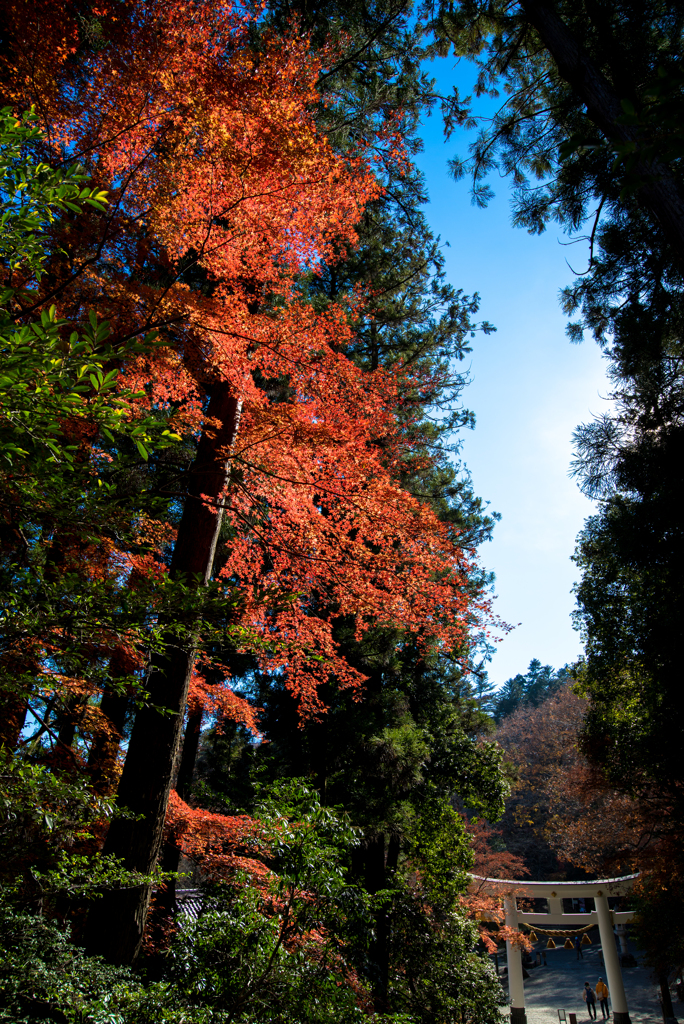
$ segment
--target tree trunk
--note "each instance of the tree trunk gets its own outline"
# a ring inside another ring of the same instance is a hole
[[[201,732],[202,716],[202,711],[199,709],[189,714],[183,742],[182,753],[176,786],[176,790],[181,799],[187,802],[191,790],[195,764]]]
[[[118,792],[118,804],[135,814],[137,820],[113,820],[102,852],[120,857],[127,869],[149,873],[158,863],[174,765],[178,752],[189,684],[194,662],[194,650],[178,648],[170,623],[165,655],[154,657],[148,685],[150,703],[137,712]],[[214,392],[206,415],[220,422],[220,428],[206,427],[199,442],[196,458],[190,471],[188,491],[171,563],[171,576],[176,579],[185,578],[189,585],[207,585],[211,577],[222,512],[204,503],[201,494],[216,502],[224,493],[229,474],[228,455],[237,435],[242,402],[230,393],[228,384],[220,383]],[[150,898],[150,887],[143,886],[107,893],[94,904],[89,916],[86,939],[89,951],[117,964],[132,963],[139,951]]]
[[[621,100],[610,83],[575,39],[568,27],[552,7],[538,0],[521,0],[521,6],[527,18],[537,31],[558,68],[559,73],[585,105],[588,116],[609,142],[621,144],[635,142],[638,148],[640,141],[640,127],[618,123],[623,114]],[[664,235],[674,247],[680,262],[684,264],[684,197],[676,180],[667,167],[659,162],[642,160],[637,163],[637,171],[644,181],[639,190],[640,199],[656,219]]]
[[[182,751],[175,788],[181,799],[187,802],[190,794],[201,730],[202,712],[199,710],[189,714],[182,745]],[[176,880],[172,879],[164,884],[156,899],[156,910],[159,915],[166,915],[170,920],[177,911]],[[166,872],[178,872],[182,853],[175,835],[167,838],[163,842],[161,859],[162,869]]]
[[[73,749],[74,739],[75,741],[77,722],[82,711],[83,704],[81,698],[77,697],[71,697],[63,701],[61,710],[57,716],[58,725],[57,742],[64,748]]]
[[[91,743],[86,770],[91,779],[94,790],[98,793],[105,796],[111,795],[116,789],[117,780],[116,771],[116,764],[126,720],[131,704],[130,696],[126,691],[125,680],[133,676],[138,666],[138,658],[126,645],[121,644],[115,647],[109,662],[109,676],[111,681],[105,685],[100,704],[100,711],[107,720],[107,725],[96,732]],[[129,589],[138,585],[137,572],[133,572],[128,581]]]
[[[88,758],[87,769],[94,790],[101,795],[110,795],[116,787],[115,767],[130,701],[128,696],[108,687],[104,691],[100,705],[100,710],[108,719],[110,728],[100,730],[93,739]]]
[[[189,714],[182,745],[182,751],[175,789],[181,799],[187,802],[191,790],[195,764],[201,732],[202,712],[199,710]],[[164,871],[178,872],[181,855],[181,851],[174,836],[164,841],[162,858]],[[165,906],[169,913],[174,913],[176,905],[176,885],[174,879],[165,885],[164,896],[158,899],[158,904]]]
[[[663,973],[658,976],[658,980],[660,989],[662,1010],[664,1022],[674,1021],[676,1020],[669,987],[667,974]]]
[[[0,680],[7,679],[7,686],[0,686],[0,749],[4,746],[7,751],[15,751],[20,742],[22,732],[25,726],[29,707],[29,700],[33,687],[16,686],[16,682],[24,673],[28,674],[34,669],[38,675],[39,669],[35,656],[22,657],[18,646],[11,651],[6,653],[0,661]]]
[[[375,939],[370,950],[370,958],[374,969],[372,983],[373,989],[374,1007],[377,1013],[387,1013],[388,1000],[389,960],[390,914],[386,908],[382,907],[375,911]],[[374,895],[386,887],[385,834],[381,834],[366,847],[365,886],[368,892]]]
[[[0,701],[0,748],[4,748],[8,751],[14,751],[17,747],[25,724],[28,707],[27,699],[11,695]]]

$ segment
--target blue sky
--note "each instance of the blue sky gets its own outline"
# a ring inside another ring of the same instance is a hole
[[[447,159],[457,153],[466,156],[468,136],[462,133],[445,144],[438,112],[424,122],[425,149],[416,161],[425,174],[431,201],[425,212],[432,229],[451,245],[445,250],[447,275],[453,286],[481,293],[480,318],[490,320],[497,328],[496,335],[476,337],[470,362],[471,384],[464,392],[463,402],[477,414],[476,430],[464,433],[462,456],[472,474],[475,491],[503,516],[492,541],[481,549],[481,561],[496,574],[496,612],[515,629],[499,643],[489,669],[490,680],[499,686],[515,673],[525,671],[532,657],[557,667],[577,658],[581,652],[580,636],[572,627],[570,614],[575,604],[571,592],[578,571],[570,559],[578,531],[594,508],[568,476],[573,428],[606,408],[606,364],[593,340],[572,346],[565,335],[566,319],[559,306],[558,292],[574,278],[566,259],[578,270],[586,261],[586,247],[581,243],[568,247],[559,243],[568,241],[555,224],[539,237],[512,226],[508,182],[497,179],[491,182],[497,196],[484,211],[471,205],[468,181],[454,182],[447,174]],[[453,61],[443,61],[438,71],[442,87],[450,80],[464,82],[472,73],[465,66],[452,71]]]

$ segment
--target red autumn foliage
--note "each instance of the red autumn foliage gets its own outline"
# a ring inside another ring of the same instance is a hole
[[[480,936],[488,953],[495,952],[501,942],[509,941],[514,945],[527,951],[531,946],[524,933],[506,926],[503,902],[504,892],[487,884],[487,879],[498,879],[513,880],[512,884],[505,894],[514,896],[519,894],[514,882],[529,873],[522,858],[506,850],[496,850],[493,845],[500,837],[500,830],[484,821],[466,819],[466,827],[472,838],[472,847],[474,855],[473,878],[467,893],[461,899],[462,908],[477,924]]]
[[[255,884],[268,879],[270,872],[263,862],[248,854],[259,851],[259,823],[246,815],[229,816],[217,814],[188,805],[172,790],[167,813],[166,831],[167,840],[173,839],[175,845],[185,857],[201,864],[205,879],[221,878],[237,870],[246,872]]]
[[[506,849],[497,849],[493,846],[500,837],[500,829],[480,819],[476,821],[472,820],[466,822],[467,828],[472,837],[472,845],[475,861],[473,870],[475,874],[484,878],[505,879],[519,879],[530,874],[522,858]]]
[[[29,11],[8,7],[8,29],[14,64],[5,70],[6,92],[18,108],[38,100],[48,159],[79,159],[110,197],[106,215],[80,219],[61,239],[70,258],[57,266],[37,303],[56,301],[59,313],[73,319],[90,307],[111,324],[113,345],[156,328],[167,346],[120,363],[120,384],[144,395],[128,404],[130,417],[167,409],[170,428],[186,434],[202,427],[205,394],[221,382],[242,401],[239,433],[230,455],[231,477],[223,502],[233,536],[222,574],[227,594],[239,589],[243,643],[256,647],[266,668],[282,671],[305,716],[322,712],[316,686],[333,671],[342,685],[359,688],[364,678],[339,656],[332,638],[331,615],[354,615],[359,633],[374,624],[399,623],[450,648],[461,647],[472,625],[488,615],[487,601],[476,601],[467,585],[473,559],[447,527],[396,483],[410,449],[406,424],[396,416],[404,395],[428,393],[436,384],[405,369],[362,371],[346,355],[363,308],[360,298],[314,310],[298,293],[300,273],[313,273],[355,241],[354,224],[379,190],[370,145],[383,160],[406,161],[398,137],[390,130],[356,152],[337,155],[316,126],[311,110],[324,51],[315,55],[295,32],[282,39],[264,35],[257,52],[250,36],[251,17],[224,4],[155,1],[101,5],[89,30],[100,42],[84,44],[77,14],[68,3],[46,3]],[[80,558],[88,573],[114,574],[126,566],[142,574],[164,572],[154,555],[120,551],[112,544],[101,546],[98,559]],[[140,536],[166,542],[167,526],[144,519]]]
[[[243,724],[254,736],[258,735],[258,714],[252,703],[232,690],[227,680],[219,684],[208,684],[200,673],[195,672],[191,678],[187,704],[189,715],[199,711],[204,719],[212,719],[216,724],[217,731],[221,732],[223,723],[228,720]]]
[[[254,16],[208,0],[186,5],[166,0],[106,3],[85,22],[74,6],[54,0],[27,11],[8,5],[7,54],[0,76],[17,112],[36,100],[48,161],[79,160],[109,197],[107,211],[55,224],[57,255],[24,317],[54,302],[60,316],[77,323],[90,308],[109,323],[119,386],[136,396],[126,398],[125,413],[131,423],[150,415],[167,417],[167,425],[194,448],[200,439],[231,436],[218,454],[229,466],[226,487],[191,494],[222,514],[227,538],[218,577],[237,648],[254,652],[263,668],[281,674],[305,717],[324,713],[317,687],[331,676],[361,695],[363,675],[344,660],[333,639],[333,619],[353,617],[358,635],[377,625],[400,623],[426,646],[460,650],[490,612],[471,584],[474,552],[462,550],[456,532],[398,484],[408,459],[415,457],[410,409],[420,397],[440,390],[440,376],[402,366],[364,371],[351,360],[356,322],[365,315],[362,294],[319,308],[310,304],[300,282],[352,246],[364,205],[382,193],[371,153],[402,166],[406,157],[393,131],[336,154],[314,119],[315,83],[326,53],[315,54],[295,30],[281,38],[264,33],[254,46]],[[147,707],[136,715],[118,795],[143,826],[114,821],[104,850],[127,858],[127,866],[148,870],[157,860],[175,746]],[[151,620],[156,612],[155,587],[163,591],[173,533],[166,520],[133,513],[138,543],[120,543],[115,528],[73,547],[72,568],[110,587],[118,599],[131,577],[147,581]],[[190,808],[172,795],[166,833],[176,848],[217,874],[240,866],[257,878],[267,870],[249,851],[251,823]],[[189,696],[191,708],[256,727],[255,711],[225,683],[210,687],[196,677]],[[99,935],[105,938],[117,913],[131,925],[111,958],[134,958],[145,894],[132,894],[125,907],[101,904]],[[60,680],[65,710],[84,695],[79,727],[84,736],[102,733],[107,725],[87,711],[97,692],[77,693],[78,680]],[[112,637],[94,627],[84,653],[96,663],[122,643],[136,648],[135,637]],[[95,479],[108,458],[94,438],[67,422],[64,432],[77,438]],[[235,409],[233,425],[211,417],[208,407],[218,394],[228,395]],[[173,723],[182,723],[188,675],[181,665],[172,705]],[[133,357],[125,345],[156,330],[164,345]],[[52,645],[41,638],[34,654],[45,663],[59,652],[59,636]],[[183,656],[209,660],[198,631]],[[213,549],[199,576],[212,577]]]

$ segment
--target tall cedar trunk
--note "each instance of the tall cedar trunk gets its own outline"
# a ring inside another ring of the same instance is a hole
[[[111,657],[109,665],[110,682],[105,687],[100,705],[100,711],[107,721],[107,726],[99,730],[93,737],[87,763],[87,770],[95,791],[103,795],[109,795],[115,791],[117,782],[116,763],[121,743],[123,731],[131,703],[129,695],[116,686],[116,680],[123,686],[123,681],[135,671],[136,661],[132,659],[130,651],[123,645],[116,647]]]
[[[82,697],[72,696],[62,699],[55,715],[55,722],[57,730],[53,752],[54,762],[61,769],[69,772],[80,766],[80,760],[75,748],[76,730],[81,721],[84,709]]]
[[[527,18],[537,31],[557,66],[559,73],[585,105],[588,116],[609,142],[620,144],[636,143],[638,148],[640,141],[640,127],[618,123],[623,114],[620,96],[584,50],[555,10],[538,0],[521,0],[521,5]],[[684,264],[684,197],[678,183],[666,165],[656,161],[640,160],[636,165],[638,173],[643,179],[638,195],[643,205],[647,207],[657,220],[663,233],[677,253],[680,263]]]
[[[28,707],[27,699],[20,697],[8,696],[0,702],[0,749],[4,747],[8,751],[14,751],[18,745],[26,719]]]
[[[658,980],[661,996],[661,1001],[664,1021],[676,1021],[669,985],[667,974],[659,974]]]
[[[391,927],[392,923],[391,908],[386,908],[383,913],[382,938],[382,946],[380,951],[380,959],[384,997],[385,1012],[391,1012],[389,986],[391,942]],[[395,836],[390,836],[388,844],[385,871],[385,887],[392,883],[388,875],[395,872],[397,868],[400,849],[400,842]]]
[[[91,744],[86,769],[95,791],[102,795],[110,795],[116,790],[117,780],[116,764],[122,739],[122,735],[131,704],[126,680],[133,676],[138,666],[138,659],[128,646],[121,644],[115,647],[109,662],[109,673],[110,681],[105,685],[99,709],[106,721],[106,725],[95,732]],[[137,574],[135,570],[129,577],[128,586],[133,587],[138,584]]]
[[[175,788],[180,798],[187,802],[190,794],[201,731],[202,713],[200,709],[189,714],[182,743],[182,751]],[[179,870],[181,851],[175,836],[171,836],[164,840],[162,851],[162,867],[164,871],[175,872]],[[172,915],[176,912],[176,880],[172,879],[165,884],[156,901],[158,913]]]
[[[183,741],[182,753],[176,786],[176,790],[181,799],[187,801],[191,790],[195,764],[201,732],[202,716],[202,709],[189,713]]]
[[[101,795],[110,795],[116,787],[116,776],[115,771],[117,758],[130,701],[128,696],[108,687],[104,691],[100,705],[100,711],[108,720],[109,728],[100,730],[93,739],[88,757],[87,770],[94,790]]]
[[[373,993],[375,1010],[380,1013],[387,1012],[388,996],[389,968],[390,914],[384,906],[375,912],[375,938],[370,950],[370,956],[373,967]],[[365,888],[373,895],[386,887],[385,835],[381,834],[366,847],[365,870]],[[390,840],[390,848],[393,856],[392,842]],[[391,866],[388,862],[387,867]]]
[[[76,697],[70,697],[63,701],[61,710],[57,716],[58,727],[57,740],[64,748],[73,748],[76,732],[77,722],[82,712],[82,702],[80,698]]]
[[[127,869],[149,873],[158,863],[174,765],[177,756],[190,678],[194,662],[194,650],[180,650],[170,628],[166,655],[154,658],[148,685],[151,702],[137,713],[118,790],[118,804],[134,813],[136,820],[115,819],[110,826],[103,852],[121,858]],[[201,494],[216,502],[223,494],[228,480],[229,466],[227,456],[237,436],[242,402],[230,392],[228,385],[222,382],[215,389],[206,415],[220,422],[220,427],[204,429],[190,474],[187,495],[170,568],[172,578],[185,578],[189,584],[207,585],[210,580],[222,516],[221,511],[204,504]],[[150,898],[150,887],[142,886],[110,893],[94,903],[87,922],[86,943],[89,951],[117,964],[132,963],[139,951]]]

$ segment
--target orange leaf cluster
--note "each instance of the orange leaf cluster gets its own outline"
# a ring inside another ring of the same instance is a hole
[[[331,633],[333,616],[354,616],[358,634],[376,624],[400,624],[430,644],[460,650],[489,616],[489,604],[471,593],[472,553],[462,550],[452,530],[398,484],[412,441],[400,413],[405,394],[428,394],[436,381],[401,366],[367,372],[347,357],[363,307],[358,297],[317,309],[304,299],[298,283],[354,244],[363,206],[382,192],[373,161],[406,163],[395,126],[343,155],[336,153],[313,119],[317,75],[327,56],[294,31],[282,38],[262,32],[258,49],[253,43],[254,16],[225,3],[134,0],[103,5],[87,27],[92,37],[76,49],[68,43],[86,30],[68,4],[47,0],[34,11],[11,8],[7,31],[15,61],[10,73],[18,107],[38,100],[48,159],[78,159],[110,196],[107,211],[62,226],[59,242],[69,259],[57,263],[39,301],[57,301],[59,314],[76,321],[91,307],[110,323],[114,348],[154,328],[166,346],[120,361],[120,385],[140,394],[128,402],[128,417],[168,412],[169,427],[188,436],[213,427],[205,418],[207,396],[222,383],[243,401],[239,436],[230,452],[231,477],[222,501],[232,541],[221,575],[228,596],[239,590],[243,636],[252,640],[265,669],[281,672],[305,716],[322,712],[317,686],[333,672],[341,685],[358,689],[364,678],[339,655]],[[165,524],[145,520],[140,534],[159,541],[158,553],[141,555],[101,545],[101,573],[164,573]],[[224,692],[216,712],[250,722],[244,704]]]
[[[215,720],[217,731],[221,731],[222,723],[227,720],[243,724],[253,735],[258,736],[258,723],[256,710],[250,702],[233,691],[227,683],[210,684],[196,671],[191,677],[187,705],[190,715],[200,710],[203,715]]]
[[[262,862],[249,854],[259,851],[259,823],[247,815],[228,816],[190,807],[172,789],[166,819],[166,834],[167,840],[172,838],[176,846],[185,857],[202,864],[205,877],[221,878],[237,870],[246,872],[255,884],[267,881],[271,873]]]

